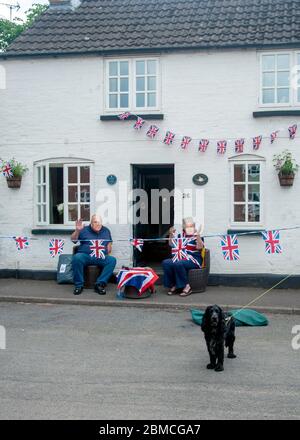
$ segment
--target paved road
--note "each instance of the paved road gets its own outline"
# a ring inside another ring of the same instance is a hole
[[[173,312],[127,308],[13,304],[1,303],[0,308],[0,324],[6,326],[7,338],[7,349],[0,351],[0,419],[56,418],[97,419],[195,419],[283,418],[300,419],[300,387],[299,370],[300,350],[294,351],[291,347],[291,328],[300,323],[298,316],[270,315],[270,326],[263,328],[237,328],[237,360],[226,360],[224,373],[217,373],[205,369],[208,358],[200,328],[191,322],[189,314],[185,311]]]

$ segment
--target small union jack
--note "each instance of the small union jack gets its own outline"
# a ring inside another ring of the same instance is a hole
[[[157,134],[159,130],[159,129],[160,128],[155,125],[151,125],[146,134],[149,137],[153,139]]]
[[[294,124],[296,125],[291,126],[288,128],[289,132],[290,139],[295,139],[295,138],[297,131],[297,124]]]
[[[118,118],[121,120],[125,120],[128,119],[131,114],[130,112],[125,112],[119,115],[118,114]]]
[[[145,119],[144,121],[141,117],[137,117],[137,119],[134,125],[134,129],[138,130],[142,128],[145,123]]]
[[[186,149],[191,142],[192,140],[192,138],[187,136],[184,136],[182,139],[181,143],[181,147],[182,149]]]
[[[136,248],[141,252],[142,252],[142,249],[144,242],[142,239],[132,239],[131,242],[132,246]]]
[[[3,176],[7,178],[12,177],[13,177],[12,165],[11,167],[10,163],[5,163],[7,164],[4,164],[2,168],[2,172]]]
[[[220,154],[225,154],[227,146],[227,141],[225,140],[221,141],[220,140],[217,144],[217,153]]]
[[[104,259],[105,259],[105,252],[104,254],[106,247],[102,244],[103,242],[103,240],[90,240],[91,245],[90,246],[90,250],[92,251],[90,255],[93,257]]]
[[[239,259],[239,247],[238,242],[237,235],[229,235],[225,236],[221,236],[221,247],[223,255],[225,260],[230,261],[234,261]]]
[[[163,142],[168,145],[172,144],[174,140],[175,136],[175,134],[169,131],[168,130],[166,134]]]
[[[15,241],[17,249],[18,250],[23,250],[29,247],[29,242],[27,237],[13,237]]]
[[[253,148],[254,150],[258,150],[260,147],[262,140],[262,136],[256,136],[258,137],[254,137],[253,140]]]
[[[189,240],[188,239],[180,238],[175,238],[171,240],[171,246],[172,258],[173,262],[175,262],[183,260],[187,260],[189,259],[189,255],[187,253],[187,245]]]
[[[63,253],[64,244],[64,240],[56,239],[51,239],[49,242],[49,248],[50,256],[53,257],[54,257]]]
[[[263,238],[265,242],[265,252],[268,254],[277,254],[282,253],[282,248],[280,244],[280,233],[277,229],[272,231],[268,231],[262,232]]]
[[[238,153],[243,153],[244,149],[245,139],[239,139],[235,141],[235,152]]]
[[[199,146],[199,151],[202,152],[206,152],[207,148],[209,144],[209,140],[207,139],[202,139],[201,141],[200,139]]]
[[[272,144],[273,144],[277,138],[279,133],[279,129],[278,131],[272,132],[270,136],[271,145]]]

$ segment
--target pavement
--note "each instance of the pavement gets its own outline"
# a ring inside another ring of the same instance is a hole
[[[188,297],[182,299],[179,295],[169,297],[162,286],[157,286],[156,293],[145,299],[118,299],[116,295],[117,290],[115,285],[109,284],[107,290],[107,295],[101,297],[92,290],[84,290],[80,296],[73,296],[73,285],[59,285],[54,281],[44,281],[17,279],[0,279],[0,302],[48,303],[53,304],[104,306],[133,307],[151,308],[165,310],[188,310],[192,308],[204,308],[208,305],[215,304],[222,306],[225,310],[243,307],[263,294],[267,290],[262,288],[207,286],[207,292],[201,293],[194,293]],[[256,301],[249,307],[263,313],[279,313],[300,315],[300,289],[274,289]]]
[[[206,369],[208,356],[201,328],[191,321],[190,313],[186,310],[169,310],[110,307],[90,307],[49,304],[0,303],[0,324],[6,328],[6,350],[0,350],[1,375],[0,380],[0,419],[55,419],[138,420],[275,419],[300,419],[299,361],[300,351],[292,348],[292,328],[300,323],[300,317],[291,315],[267,315],[270,323],[267,327],[240,327],[236,329],[235,351],[238,357],[234,360],[225,358],[224,372],[220,373]],[[45,289],[38,294],[47,293],[47,284],[36,283]]]

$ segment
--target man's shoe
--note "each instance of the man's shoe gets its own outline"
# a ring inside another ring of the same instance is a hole
[[[94,289],[96,293],[98,293],[100,295],[106,295],[105,285],[101,284],[96,284],[95,287],[95,289]]]
[[[74,291],[73,292],[74,295],[80,295],[82,293],[83,289],[82,287],[75,287]]]

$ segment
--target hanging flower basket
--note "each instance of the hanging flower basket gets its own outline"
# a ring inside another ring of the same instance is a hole
[[[279,173],[278,174],[280,185],[284,187],[289,187],[293,186],[295,174],[298,170],[299,166],[292,157],[292,155],[287,149],[278,155],[274,155],[273,159],[274,165],[276,169]]]
[[[280,173],[278,174],[280,185],[284,187],[291,186],[293,186],[295,174],[293,173],[286,175],[288,174],[284,174]]]
[[[0,159],[0,174],[2,173],[5,178],[6,178],[7,184],[9,188],[20,188],[21,186],[22,177],[26,172],[28,170],[27,166],[17,161],[14,158],[7,161]]]
[[[14,177],[6,178],[7,184],[9,188],[20,188],[21,186],[22,176],[18,176],[20,177]]]

